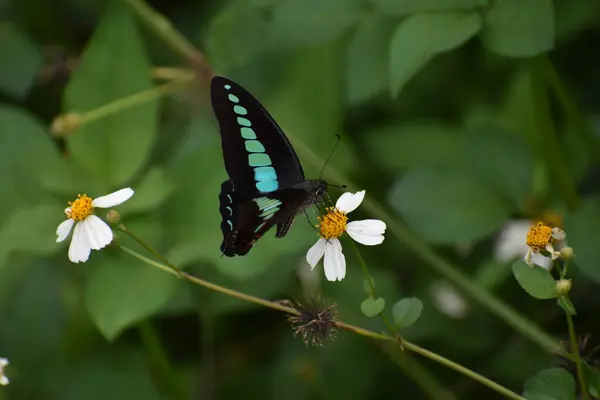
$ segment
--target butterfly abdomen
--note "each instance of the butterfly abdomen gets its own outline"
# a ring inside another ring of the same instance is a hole
[[[221,221],[221,229],[223,233],[223,241],[221,245],[221,250],[225,255],[230,257],[235,255],[234,251],[236,235],[234,227],[237,219],[237,203],[235,200],[235,195],[233,185],[230,179],[222,183],[221,187],[221,191],[219,195],[220,206],[219,207],[222,218]]]

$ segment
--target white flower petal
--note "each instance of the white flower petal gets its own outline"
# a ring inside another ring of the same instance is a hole
[[[74,229],[71,243],[69,249],[68,254],[71,261],[75,263],[84,262],[88,260],[91,249],[87,240],[87,236],[84,231],[81,223],[77,223]]]
[[[4,358],[0,358],[0,367],[2,367],[2,368],[8,365],[9,363],[8,359]]]
[[[86,237],[91,249],[95,250],[99,250],[110,244],[113,238],[113,233],[109,226],[101,219],[94,215],[90,215],[87,219],[81,223],[84,225]]]
[[[365,190],[354,193],[346,192],[339,197],[336,203],[336,208],[341,211],[347,213],[351,212],[357,208],[362,202],[365,196]]]
[[[324,263],[324,269],[327,280],[332,281],[341,281],[345,277],[346,271],[346,264],[345,257],[342,252],[342,246],[338,238],[331,238],[327,243],[325,248]]]
[[[512,261],[514,259],[521,256],[527,252],[528,248],[527,243],[526,245],[527,234],[531,226],[533,226],[532,222],[528,220],[514,220],[505,224],[498,235],[494,247],[494,255],[497,260],[504,262]]]
[[[556,240],[564,240],[566,237],[566,233],[561,229],[556,227],[552,229],[552,237]]]
[[[104,196],[98,197],[92,201],[92,207],[105,208],[113,207],[120,204],[126,201],[133,196],[134,192],[131,188],[125,188]]]
[[[383,221],[374,219],[368,219],[370,220],[353,221],[347,224],[346,231],[350,236],[351,238],[360,243],[366,245],[377,245],[382,243],[384,239],[383,233],[385,232],[386,225]]]
[[[324,255],[324,254],[327,241],[321,237],[308,251],[306,256],[306,260],[311,267],[312,270]]]
[[[1,385],[5,386],[9,384],[9,379],[5,376],[4,375],[0,377],[0,385]]]
[[[71,211],[71,207],[66,207],[64,211],[67,216],[69,215]]]
[[[530,257],[530,259],[532,263],[541,267],[545,269],[549,269],[552,265],[552,260],[548,257],[545,256],[540,253],[532,253]]]
[[[57,236],[56,242],[61,242],[65,240],[69,234],[74,225],[75,221],[71,219],[68,219],[64,221],[58,226],[56,233],[58,237]]]

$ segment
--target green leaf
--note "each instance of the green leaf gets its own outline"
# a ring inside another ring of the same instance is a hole
[[[464,131],[451,126],[432,123],[421,123],[408,125],[388,126],[374,130],[367,135],[369,150],[375,155],[376,162],[387,168],[407,169],[419,167],[455,165],[464,157],[462,147],[463,143]]]
[[[34,82],[39,71],[43,65],[43,57],[28,37],[12,24],[0,22],[0,61],[0,90],[19,99],[23,99],[27,94]]]
[[[384,310],[385,306],[385,298],[380,297],[376,299],[371,298],[365,299],[361,304],[361,310],[364,315],[370,318],[374,317],[380,314]]]
[[[399,24],[393,35],[391,44],[390,75],[390,84],[392,95],[397,96],[406,83],[426,65],[435,55],[455,49],[466,42],[481,29],[481,19],[477,13],[441,13],[439,14],[416,14],[407,18]]]
[[[65,92],[64,107],[65,112],[84,113],[106,105],[106,104],[151,88],[150,63],[144,51],[144,45],[136,28],[134,19],[127,5],[118,0],[111,0],[100,21],[81,58],[81,63],[71,78]],[[103,180],[106,186],[105,190],[121,187],[131,179],[145,163],[156,136],[157,112],[157,101],[153,100],[94,121],[84,125],[73,134],[68,136],[71,158],[91,173]]]
[[[405,298],[398,301],[393,307],[392,312],[394,319],[395,325],[402,328],[407,327],[415,323],[420,316],[422,312],[423,308],[423,302],[419,299],[415,297]]]
[[[485,237],[500,227],[509,216],[508,211],[503,203],[492,193],[460,171],[449,169],[420,169],[411,171],[393,187],[389,195],[389,201],[392,207],[405,218],[408,224],[416,231],[431,241],[438,243],[451,244],[458,244],[472,241]]]
[[[513,274],[521,287],[530,295],[538,299],[549,299],[557,297],[556,282],[548,270],[537,265],[531,266],[520,260],[513,263],[512,267],[513,271]]]
[[[374,0],[378,12],[396,15],[401,15],[417,13],[430,12],[450,11],[469,10],[486,6],[489,0],[402,0]]]
[[[268,23],[265,12],[243,0],[233,2],[212,20],[207,43],[207,52],[216,69],[223,70],[245,64],[252,55],[264,47],[265,36],[268,32]]]
[[[525,202],[525,198],[531,187],[533,172],[532,150],[525,137],[512,131],[498,122],[488,120],[475,122],[469,128],[469,133],[465,138],[464,157],[463,161],[470,172],[475,177],[483,184],[494,190],[500,197],[507,199],[515,210]]]
[[[567,314],[572,315],[576,315],[577,313],[575,308],[573,304],[568,297],[560,297],[557,299],[557,303]]]
[[[589,365],[588,363],[584,362],[583,365],[583,370],[585,379],[588,384],[588,389],[591,396],[596,397],[600,396],[600,370]]]
[[[85,297],[86,306],[92,318],[101,332],[109,341],[113,341],[122,331],[156,312],[172,297],[179,286],[183,284],[181,280],[172,275],[145,264],[128,255],[120,254],[112,257],[105,253],[94,253],[85,266],[89,271]]]
[[[600,248],[597,244],[597,227],[589,221],[600,221],[600,198],[596,197],[584,198],[581,207],[565,216],[565,230],[568,234],[568,238],[569,246],[575,249],[576,256],[574,261],[580,271],[588,278],[600,283],[600,256]]]
[[[310,45],[322,43],[329,41],[340,35],[354,23],[358,21],[362,14],[365,0],[279,0],[273,10],[271,32],[274,39],[281,46],[288,44],[295,44]]]
[[[392,32],[394,27],[388,20],[375,16],[371,16],[360,22],[347,47],[346,60],[346,78],[347,96],[351,105],[367,100],[388,87],[389,50]]]
[[[524,386],[524,391],[523,396],[528,400],[575,400],[576,396],[576,384],[571,374],[564,369],[556,368],[549,368],[541,371],[537,374],[527,380]]]
[[[129,201],[119,206],[119,210],[121,214],[148,211],[156,208],[163,204],[172,193],[175,187],[175,185],[167,175],[164,169],[160,167],[155,167],[148,172],[137,185],[134,186],[135,194]]]
[[[493,6],[483,14],[483,28],[481,34],[484,45],[490,50],[501,55],[511,57],[531,57],[551,50],[554,46],[554,12],[552,0],[532,0],[525,2],[518,0],[503,0],[492,2]]]

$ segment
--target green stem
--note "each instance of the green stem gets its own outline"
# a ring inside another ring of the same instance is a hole
[[[586,400],[591,400],[585,380],[583,369],[583,362],[580,355],[578,342],[575,330],[572,316],[569,313],[565,312],[566,317],[568,326],[572,354],[574,355],[577,373],[577,376],[583,398]]]
[[[374,280],[371,275],[367,265],[358,248],[358,247],[354,241],[350,240],[351,245],[353,248],[366,280],[367,280],[369,286],[370,296],[372,299],[376,299],[378,296],[376,295],[375,288]],[[398,332],[393,326],[388,319],[386,315],[382,311],[379,315],[382,321],[394,338],[398,336]]]
[[[410,354],[396,347],[381,345],[383,351],[387,353],[394,362],[402,369],[404,373],[412,379],[431,400],[456,400],[456,398],[449,390],[442,386],[438,380]]]
[[[566,87],[563,83],[553,63],[546,57],[541,60],[543,65],[549,85],[553,90],[560,104],[564,110],[567,117],[573,121],[582,135],[582,139],[586,142],[588,148],[591,156],[598,160],[600,159],[600,143],[597,139],[594,131],[577,105]]]
[[[547,71],[548,65],[543,57],[532,59],[530,67],[530,76],[531,88],[533,99],[533,113],[535,124],[535,128],[538,141],[542,146],[540,150],[545,161],[547,169],[552,173],[552,181],[555,182],[562,197],[569,209],[574,210],[579,206],[579,200],[575,184],[569,172],[569,166],[563,155],[561,148],[561,144],[557,136],[553,121],[551,117],[550,108],[547,90]]]
[[[560,349],[560,344],[553,338],[528,319],[520,314],[508,305],[480,286],[463,273],[459,269],[442,258],[430,247],[411,233],[406,227],[395,221],[394,217],[383,208],[378,202],[367,196],[363,202],[364,208],[372,215],[386,222],[389,231],[402,243],[427,264],[465,293],[477,301],[483,306],[495,314],[516,330],[550,352],[554,352]],[[294,139],[287,130],[287,135],[291,137],[295,148],[299,151],[315,166],[322,165],[324,161],[302,142]],[[334,181],[346,184],[349,190],[357,190],[357,186],[344,175],[336,171],[333,167],[328,166],[328,174]]]
[[[154,373],[160,380],[166,391],[170,394],[169,398],[174,399],[179,399],[184,400],[188,398],[187,390],[182,384],[177,374],[173,369],[163,345],[155,328],[149,320],[138,323],[137,328],[147,353],[148,361]]]
[[[404,348],[436,362],[460,373],[502,394],[508,398],[522,400],[526,400],[526,399],[514,392],[481,375],[480,375],[473,371],[444,357],[425,349],[410,342],[403,341]]]
[[[161,86],[155,87],[112,102],[83,114],[79,118],[79,126],[86,124],[133,107],[140,105],[176,92],[184,88],[192,80],[188,78],[187,80],[182,80],[172,81]]]
[[[374,339],[392,342],[404,349],[410,350],[450,368],[471,378],[498,392],[506,395],[510,398],[523,400],[519,395],[461,365],[411,343],[406,341],[399,341],[395,338],[387,335],[367,330],[363,328],[338,321],[334,323],[336,327],[367,337]],[[209,289],[229,296],[293,315],[298,315],[300,314],[296,309],[284,306],[279,303],[266,300],[229,289],[198,278],[185,272],[181,272],[181,277],[190,282]],[[176,267],[170,264],[164,265],[154,261],[124,246],[120,246],[121,249],[141,261],[149,265],[171,274],[177,276]]]
[[[133,9],[137,13],[138,17],[160,37],[170,47],[185,59],[193,66],[199,68],[205,68],[205,61],[203,56],[181,33],[174,29],[171,22],[162,15],[154,10],[143,0],[125,0]]]

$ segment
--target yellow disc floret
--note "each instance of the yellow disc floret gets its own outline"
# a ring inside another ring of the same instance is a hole
[[[93,213],[92,198],[88,197],[86,194],[82,195],[78,194],[78,198],[73,202],[68,202],[70,210],[67,211],[67,216],[72,219],[76,221],[82,221],[84,220]]]
[[[531,227],[528,232],[526,242],[531,249],[535,251],[539,251],[543,249],[552,242],[553,235],[553,231],[551,227],[546,225],[542,222],[538,222],[535,226]]]
[[[340,237],[345,231],[348,218],[345,213],[340,211],[334,207],[327,207],[327,213],[323,216],[318,217],[320,224],[316,225],[319,227],[320,234],[323,238],[327,239],[336,238]]]

